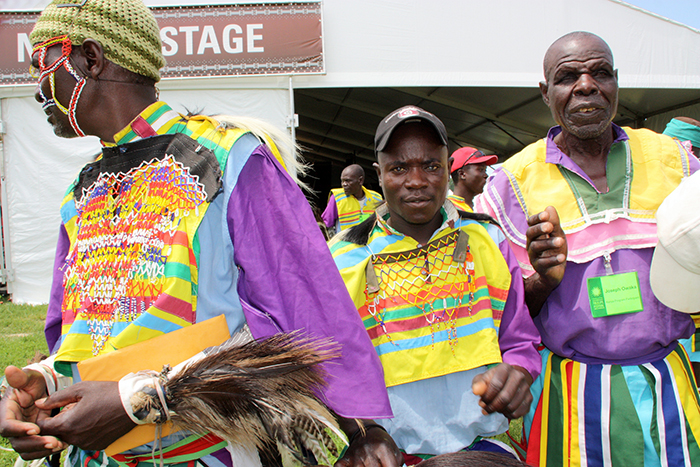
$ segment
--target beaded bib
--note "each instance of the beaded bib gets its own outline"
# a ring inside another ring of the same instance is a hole
[[[111,148],[104,148],[104,158],[84,168],[74,190],[77,215],[73,242],[64,267],[63,325],[69,327],[59,351],[59,360],[77,361],[157,335],[153,321],[168,321],[180,326],[194,323],[195,316],[197,272],[193,241],[196,230],[210,202],[221,188],[221,170],[214,154],[184,134],[158,136]]]

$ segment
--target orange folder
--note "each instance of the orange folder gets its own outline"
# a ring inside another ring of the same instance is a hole
[[[78,368],[81,379],[87,381],[118,381],[125,375],[143,370],[154,370],[159,371],[167,364],[173,366],[192,357],[206,348],[222,344],[230,335],[224,314],[219,316],[116,351],[94,357],[78,363]],[[111,456],[134,448],[155,440],[155,423],[138,426],[105,449],[106,454]],[[168,422],[162,426],[161,437],[178,430],[172,427],[172,423]]]

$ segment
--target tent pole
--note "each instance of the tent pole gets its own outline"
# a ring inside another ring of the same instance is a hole
[[[293,141],[296,141],[296,128],[298,125],[298,115],[295,114],[294,92],[293,85],[293,77],[291,74],[289,77],[289,87],[288,85],[289,93],[289,109],[288,126],[290,129],[290,133]]]
[[[11,295],[13,291],[12,283],[14,279],[12,272],[10,251],[9,220],[8,191],[7,193],[5,158],[4,144],[5,124],[2,120],[1,110],[4,99],[0,99],[0,104],[0,201],[0,212],[1,216],[0,223],[0,240],[3,244],[0,244],[0,282],[5,284],[6,293]]]

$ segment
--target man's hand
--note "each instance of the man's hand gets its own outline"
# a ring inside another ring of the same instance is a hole
[[[355,437],[351,436],[358,428],[356,422],[350,419],[339,419],[340,426],[349,436],[353,438],[351,444],[343,457],[337,461],[334,467],[398,467],[404,464],[403,456],[391,436],[382,429],[375,426],[368,427],[363,437],[359,432]],[[371,420],[362,420],[366,424],[375,423]]]
[[[565,234],[561,228],[557,212],[554,207],[550,206],[543,211],[528,218],[528,228],[526,232],[528,257],[536,273],[525,280],[525,300],[532,316],[537,316],[549,295],[559,284],[562,280],[564,275],[568,250]]]
[[[86,450],[102,450],[136,426],[124,409],[119,395],[118,382],[81,382],[55,393],[46,399],[37,401],[36,405],[41,409],[49,411],[56,408],[64,408],[58,415],[37,422],[42,434],[55,436],[68,444],[74,445]]]
[[[472,381],[472,390],[474,394],[481,397],[479,404],[484,414],[499,412],[511,419],[522,417],[528,412],[533,398],[530,392],[530,386],[532,382],[532,377],[524,368],[517,366],[512,366],[506,363],[502,363],[477,376]]]
[[[532,216],[528,220],[529,227],[526,232],[528,256],[533,267],[543,281],[553,289],[560,283],[564,275],[567,253],[567,246],[565,234],[561,228],[557,211],[554,207],[548,206],[544,211]]]
[[[64,449],[68,446],[55,437],[39,435],[40,431],[38,424],[50,417],[50,410],[41,408],[34,403],[38,400],[46,397],[46,385],[43,377],[39,372],[32,370],[23,370],[13,366],[8,366],[5,371],[5,376],[9,386],[5,395],[0,402],[0,435],[9,439],[14,450],[20,454],[23,459],[30,460],[46,457],[57,451]]]

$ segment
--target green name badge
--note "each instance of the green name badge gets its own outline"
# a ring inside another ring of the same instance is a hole
[[[639,281],[637,272],[630,272],[606,276],[594,277],[587,280],[588,291],[590,307],[593,317],[601,317],[629,313],[635,313],[643,310]]]

